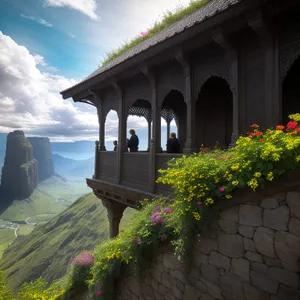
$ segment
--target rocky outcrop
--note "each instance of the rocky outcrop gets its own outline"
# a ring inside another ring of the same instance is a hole
[[[38,160],[39,170],[39,182],[40,182],[47,179],[55,174],[54,165],[53,161],[52,156],[51,144],[50,143],[49,138],[43,137],[27,137],[28,141],[30,142],[33,147],[33,151],[34,159]]]
[[[33,148],[24,135],[23,131],[15,131],[8,134],[7,138],[5,159],[3,169],[2,167],[1,189],[1,193],[4,198],[15,199],[24,199],[30,196],[36,187],[38,182],[38,163],[33,156]]]

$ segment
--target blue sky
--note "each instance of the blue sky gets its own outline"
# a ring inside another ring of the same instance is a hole
[[[69,87],[83,79],[96,69],[107,52],[119,46],[126,40],[134,37],[154,23],[168,9],[172,9],[179,5],[187,5],[190,0],[149,0],[145,1],[135,0],[0,0],[0,132],[7,132],[17,129],[23,129],[28,135],[49,136],[52,141],[68,141],[86,139],[93,140],[97,138],[98,130],[97,117],[93,108],[82,104],[75,104],[70,101],[62,100],[59,91]],[[147,136],[145,121],[140,118],[130,118],[128,127],[133,127],[139,130],[142,136],[142,143],[146,145],[145,137]],[[117,121],[112,113],[108,118],[107,144],[117,137]]]

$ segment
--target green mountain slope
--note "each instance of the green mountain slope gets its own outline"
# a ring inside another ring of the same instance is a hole
[[[43,276],[49,283],[64,276],[68,270],[72,258],[84,250],[90,250],[102,240],[108,239],[108,225],[107,212],[100,201],[92,193],[83,196],[62,213],[52,219],[47,224],[38,225],[29,235],[17,238],[6,250],[0,263],[0,268],[6,271],[10,287],[14,289],[18,288],[22,283],[37,279],[39,276]],[[127,209],[124,214],[121,227],[128,223],[134,210],[132,209]]]

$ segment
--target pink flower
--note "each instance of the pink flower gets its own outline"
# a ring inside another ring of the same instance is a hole
[[[103,294],[102,293],[101,291],[98,291],[94,294],[99,295]]]
[[[140,238],[136,238],[137,243],[141,243],[141,239]]]
[[[159,210],[160,208],[160,206],[156,206],[156,210]]]
[[[224,192],[225,190],[224,186],[223,188],[222,186],[219,190],[221,191],[219,192]]]
[[[145,31],[140,32],[140,34],[142,37],[146,36],[149,32],[149,30],[145,30]]]
[[[221,157],[218,157],[217,160],[221,160]]]
[[[202,202],[200,201],[197,202],[198,205],[202,205]]]
[[[165,221],[165,219],[162,218],[161,221],[163,224]]]

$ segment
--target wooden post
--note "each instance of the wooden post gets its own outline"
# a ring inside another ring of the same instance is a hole
[[[186,140],[184,145],[183,152],[189,154],[196,152],[195,143],[195,117],[196,119],[195,112],[195,104],[192,98],[192,89],[191,70],[190,57],[189,57],[180,50],[182,49],[176,49],[174,56],[175,58],[182,66],[185,78],[185,102],[187,106],[186,126]],[[178,134],[180,136],[179,131]]]
[[[112,238],[116,237],[119,233],[119,225],[123,215],[124,210],[128,207],[127,206],[121,203],[101,197],[101,200],[104,207],[106,207],[108,215],[109,222],[110,238]]]
[[[94,170],[94,174],[93,178],[96,179],[100,178],[99,177],[99,141],[96,141],[95,144],[95,161]]]

